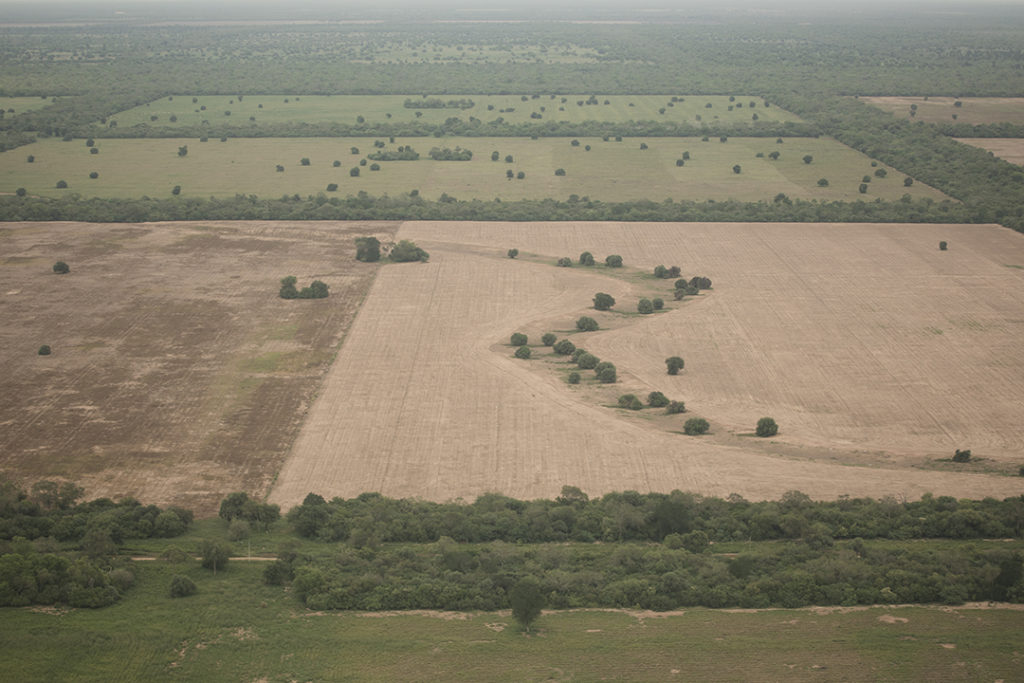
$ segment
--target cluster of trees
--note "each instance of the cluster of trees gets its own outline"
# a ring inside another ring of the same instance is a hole
[[[458,147],[454,149],[433,147],[429,152],[429,155],[432,160],[439,161],[471,161],[473,154],[471,150]]]
[[[429,254],[410,240],[402,240],[392,248],[389,254],[389,258],[394,262],[427,262],[429,259]]]
[[[368,154],[367,159],[375,161],[414,161],[419,160],[420,154],[409,144],[404,146],[399,146],[393,150],[388,150],[382,149]]]
[[[443,100],[439,98],[429,98],[425,96],[419,100],[408,98],[403,102],[403,107],[410,109],[441,109],[445,108],[458,109],[469,109],[474,107],[475,103],[472,99],[466,98]]]
[[[319,280],[314,280],[309,287],[304,287],[300,290],[296,288],[297,278],[294,276],[287,276],[281,280],[281,286],[279,292],[280,297],[286,299],[310,299],[325,298],[329,296],[328,286],[323,282]]]

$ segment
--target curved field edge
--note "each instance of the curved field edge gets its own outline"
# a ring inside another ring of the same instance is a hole
[[[1015,342],[1024,314],[1013,293],[1022,284],[1019,269],[1005,267],[1024,260],[1022,237],[997,226],[822,224],[404,223],[396,237],[412,239],[431,252],[431,263],[383,268],[269,497],[287,508],[311,491],[350,498],[364,491],[435,500],[470,498],[491,490],[518,498],[553,497],[567,483],[596,495],[614,490],[667,491],[676,489],[721,496],[736,492],[750,499],[775,498],[794,488],[819,498],[852,495],[916,497],[925,492],[971,497],[1016,495],[1022,487],[1015,474],[1024,433],[1017,421],[1024,397],[1024,362]],[[555,268],[554,259],[583,252],[622,254],[627,264],[648,271],[659,263],[682,266],[683,274],[711,276],[716,290],[665,314],[589,335],[585,345],[618,366],[621,380],[595,402],[536,359],[525,362],[495,351],[514,331],[566,333],[597,291],[607,291],[635,311],[633,284],[580,268]],[[712,422],[710,436],[688,439],[608,407],[621,392],[642,395],[658,389]],[[758,417],[773,415],[782,429],[771,441],[748,437]],[[954,449],[967,447],[985,460],[954,472],[948,461]],[[686,357],[687,369],[676,378],[664,375],[664,357]],[[551,261],[504,257],[510,247]],[[948,240],[951,250],[939,252],[938,241]]]

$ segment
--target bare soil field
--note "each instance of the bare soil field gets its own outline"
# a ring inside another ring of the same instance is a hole
[[[990,123],[1024,123],[1024,98],[1004,97],[974,98],[932,97],[888,96],[884,97],[865,97],[859,98],[899,117],[930,123],[938,123],[955,121],[974,125]],[[911,118],[911,106],[916,106],[916,114]]]
[[[378,267],[354,261],[354,234],[391,235],[395,224],[246,223],[144,224],[15,223],[0,225],[0,364],[0,475],[27,482],[43,478],[70,478],[84,486],[89,497],[131,495],[147,503],[184,505],[203,515],[213,513],[225,493],[242,489],[260,495],[267,490],[301,424],[301,420]],[[278,297],[279,279],[294,274],[302,286],[319,277],[331,287],[328,299],[286,301]],[[50,269],[57,259],[69,263],[72,272],[59,276]],[[52,346],[52,356],[36,355],[41,344]]]
[[[390,264],[381,270],[269,496],[287,508],[311,492],[350,497],[365,491],[442,500],[495,491],[522,498],[554,496],[567,483],[594,495],[614,490],[667,491],[678,489],[723,496],[734,492],[751,499],[775,498],[794,488],[821,499],[845,494],[917,498],[924,493],[972,497],[1017,495],[1024,491],[1024,479],[1014,476],[1024,460],[1024,351],[1019,342],[1024,329],[1024,237],[997,226],[812,224],[404,223],[396,237],[414,240],[432,254],[429,264]],[[618,365],[619,383],[567,385],[568,363],[538,344],[542,332],[555,331]],[[671,300],[672,281],[643,276],[660,263],[712,278],[715,289],[679,303]],[[642,396],[655,389],[687,403],[688,413],[667,419],[651,408],[635,413],[614,408],[617,396],[629,392]],[[587,249],[597,257],[618,253],[637,271],[553,266],[556,257],[577,255]],[[517,330],[529,334],[535,357],[527,361],[513,358],[508,336]],[[650,317],[635,314],[638,297],[662,295],[669,310]],[[768,414],[780,423],[780,434],[769,440],[751,436],[757,419]],[[710,420],[710,435],[684,437],[681,422],[694,415]],[[590,299],[601,290],[619,300],[613,312],[593,312]],[[574,320],[585,313],[601,322],[599,332],[573,334]],[[682,355],[687,367],[676,377],[665,374],[665,357]],[[976,460],[963,466],[949,462],[955,448],[972,448]],[[504,257],[511,246],[522,252],[516,261]]]
[[[990,151],[996,156],[1010,163],[1024,165],[1024,139],[1014,138],[956,138],[959,142],[981,148]]]

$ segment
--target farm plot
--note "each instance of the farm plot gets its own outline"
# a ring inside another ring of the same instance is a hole
[[[1016,473],[1024,440],[1024,355],[1018,342],[1024,325],[1024,306],[1016,294],[1023,282],[1024,248],[1021,236],[995,226],[736,224],[424,223],[404,223],[397,237],[412,239],[431,252],[431,263],[383,268],[270,495],[273,502],[295,505],[309,492],[350,497],[366,491],[443,500],[494,491],[521,498],[555,496],[566,483],[594,494],[615,490],[680,490],[762,499],[796,488],[816,497],[942,494],[974,497],[1015,495],[1023,489]],[[636,300],[671,281],[611,275],[610,268],[556,268],[553,260],[585,251],[622,254],[628,264],[648,271],[661,262],[713,279],[714,289],[655,316],[637,316]],[[513,358],[508,335],[525,331],[534,343],[549,330],[617,364],[620,381],[613,385],[566,385],[568,366],[537,346],[532,361]],[[685,402],[689,412],[667,429],[651,408],[635,413],[614,409],[618,394],[656,391]],[[696,415],[710,420],[712,434],[698,438],[679,435],[683,419]],[[767,414],[779,421],[781,434],[768,441],[751,436],[756,420]],[[971,448],[984,459],[955,472],[949,459],[956,448]],[[619,313],[594,313],[590,298],[600,290],[617,298]],[[600,332],[573,335],[573,321],[583,313],[599,318]],[[683,355],[687,368],[675,378],[665,375],[665,357]],[[515,261],[503,256],[513,245],[522,253]],[[939,252],[938,240],[949,240],[950,251]]]
[[[397,195],[416,190],[426,199],[438,199],[444,194],[460,199],[503,200],[584,197],[601,201],[727,200],[770,201],[781,192],[789,197],[824,201],[917,198],[945,199],[936,189],[917,183],[905,187],[905,176],[831,139],[787,138],[781,145],[773,138],[730,138],[725,142],[695,138],[625,138],[621,141],[592,138],[544,138],[396,138],[394,143],[372,138],[302,138],[200,140],[184,139],[97,140],[95,154],[81,141],[44,140],[0,154],[0,191],[11,192],[24,187],[29,194],[60,197],[70,193],[102,197],[170,197],[177,186],[181,197],[231,197],[242,194],[276,198],[286,194],[344,196],[366,192],[374,196]],[[421,156],[419,161],[375,161],[371,155],[410,146]],[[428,154],[432,148],[472,150],[470,161],[433,161]]]
[[[314,123],[372,124],[421,122],[439,124],[452,117],[468,122],[473,118],[487,123],[500,119],[508,123],[581,122],[588,121],[612,122],[649,121],[672,123],[716,123],[799,122],[800,118],[757,97],[695,96],[651,95],[593,95],[571,94],[537,96],[517,95],[337,95],[333,96],[245,95],[240,99],[236,96],[196,96],[180,95],[154,101],[112,116],[119,129],[136,126],[190,126],[220,123],[244,126],[249,124]],[[444,102],[470,100],[473,107],[422,107],[426,101]]]
[[[43,108],[51,104],[53,99],[45,97],[0,97],[0,109],[4,113],[0,118],[13,116],[25,112]]]
[[[959,142],[981,148],[990,151],[996,156],[1010,163],[1024,165],[1024,140],[1017,138],[956,138]]]
[[[156,225],[6,224],[0,231],[0,306],[5,324],[0,329],[0,425],[0,476],[26,482],[66,476],[84,486],[89,497],[131,495],[150,503],[185,505],[200,514],[211,514],[228,491],[265,492],[298,428],[304,406],[309,403],[377,268],[354,261],[353,234],[390,234],[394,227],[387,224],[209,224]],[[314,301],[285,301],[278,297],[279,279],[293,273],[303,285],[318,277],[330,286],[331,297]],[[59,259],[69,264],[71,273],[57,276],[50,267]],[[52,356],[36,355],[42,344],[52,347]]]
[[[892,113],[899,117],[930,123],[946,123],[954,121],[973,125],[991,123],[1024,123],[1024,98],[1000,97],[983,98],[921,97],[861,97],[860,99]]]

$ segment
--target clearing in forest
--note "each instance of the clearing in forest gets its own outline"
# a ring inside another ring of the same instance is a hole
[[[1010,163],[1024,165],[1024,139],[1016,138],[956,138],[959,142],[981,148],[990,151],[996,156]]]
[[[414,240],[432,254],[428,264],[389,265],[381,270],[271,492],[271,501],[290,507],[312,490],[330,498],[377,490],[389,496],[444,500],[495,491],[519,498],[552,497],[567,483],[595,495],[614,490],[685,491],[763,499],[797,488],[815,497],[947,495],[977,497],[1019,494],[1024,408],[1024,303],[1017,294],[1024,282],[1024,236],[990,225],[496,223],[404,223],[396,237]],[[538,340],[548,330],[617,365],[618,383],[567,385],[568,361],[552,357]],[[715,288],[677,303],[671,299],[672,281],[637,275],[659,264],[681,266],[684,276],[710,276]],[[615,407],[618,395],[653,391],[684,401],[689,411],[668,424],[661,410],[624,411]],[[554,266],[557,257],[576,257],[586,249],[599,259],[616,253],[637,270]],[[534,352],[532,360],[514,359],[508,337],[516,331],[528,334]],[[711,434],[701,437],[682,436],[682,421],[695,415],[710,420]],[[663,293],[667,311],[653,315],[636,314],[637,299]],[[782,429],[776,437],[761,440],[751,434],[762,416],[773,416]],[[619,301],[611,312],[593,311],[591,298],[601,290]],[[590,314],[602,325],[598,332],[575,333],[574,320]],[[677,377],[665,374],[665,357],[682,355],[687,365]],[[963,466],[949,461],[956,448],[972,448],[976,461]],[[516,260],[505,257],[512,246],[521,252]]]
[[[881,97],[861,97],[860,99],[892,113],[899,117],[929,123],[949,123],[956,122],[974,125],[996,123],[1024,124],[1024,98],[1014,97],[965,98],[939,97],[879,96]]]

